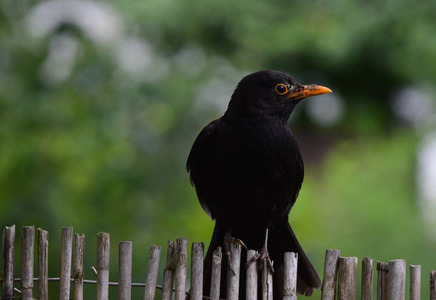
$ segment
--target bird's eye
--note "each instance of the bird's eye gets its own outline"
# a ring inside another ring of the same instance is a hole
[[[285,84],[281,83],[275,86],[275,90],[277,94],[282,96],[283,95],[287,94],[289,92],[288,88]]]

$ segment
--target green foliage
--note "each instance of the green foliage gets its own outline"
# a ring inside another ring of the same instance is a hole
[[[309,255],[314,258],[317,266],[322,266],[324,249],[341,249],[341,256],[356,256],[360,259],[366,255],[378,261],[387,261],[398,258],[405,258],[409,264],[422,264],[422,275],[428,274],[436,263],[432,250],[436,245],[436,241],[428,239],[429,233],[415,200],[415,192],[413,188],[415,161],[415,154],[417,139],[413,133],[401,131],[388,136],[377,136],[343,141],[334,147],[322,168],[318,166],[310,167],[300,196],[290,216],[290,222],[298,235],[303,237],[301,243],[311,251]],[[423,292],[428,290],[427,282],[423,281]]]
[[[311,119],[304,104],[291,121],[293,130],[312,136],[317,132],[330,141],[329,151],[315,150],[317,156],[326,155],[322,162],[309,157],[305,183],[290,220],[318,270],[322,267],[324,249],[339,248],[345,256],[366,256],[385,261],[400,257],[423,266],[424,275],[435,262],[430,253],[435,241],[429,239],[415,200],[415,152],[420,134],[403,127],[392,111],[392,95],[401,87],[418,84],[429,86],[432,94],[436,77],[436,38],[434,15],[436,1],[422,1],[418,5],[407,0],[377,2],[333,1],[210,1],[206,2],[166,0],[134,1],[126,0],[110,4],[88,1],[114,24],[116,30],[99,32],[106,40],[96,37],[82,23],[65,20],[46,34],[36,30],[54,15],[46,15],[31,27],[31,17],[43,6],[54,2],[19,2],[6,0],[0,9],[0,226],[34,224],[51,232],[50,256],[59,257],[60,227],[71,226],[87,235],[87,266],[95,264],[95,234],[100,231],[110,231],[113,245],[122,240],[134,240],[134,281],[143,281],[147,250],[151,243],[165,246],[168,239],[183,236],[192,241],[209,241],[213,224],[200,208],[185,168],[185,161],[195,137],[204,125],[221,115],[237,81],[248,72],[266,68],[288,71],[304,84],[314,82],[330,86],[345,106],[345,115],[332,126],[323,128]],[[58,272],[57,260],[51,263],[50,274]],[[112,263],[112,274],[116,274],[116,264]]]

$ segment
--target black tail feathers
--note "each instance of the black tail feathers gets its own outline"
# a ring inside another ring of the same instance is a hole
[[[267,247],[269,252],[269,256],[274,263],[275,272],[273,277],[274,285],[274,299],[281,299],[283,290],[283,261],[285,252],[293,252],[298,253],[298,262],[297,293],[308,296],[312,295],[313,289],[317,289],[321,287],[321,281],[315,269],[304,252],[288,222],[274,224],[270,227]],[[212,238],[204,262],[204,295],[209,297],[210,291],[213,252],[219,247],[223,248],[224,236],[228,228],[227,224],[217,222],[215,226]],[[260,250],[263,242],[263,229],[254,229],[247,232],[239,230],[231,233],[235,237],[240,239],[246,244],[249,249]],[[221,275],[220,298],[226,298],[227,270],[227,255],[223,250]],[[241,263],[240,286],[240,295],[241,299],[245,299],[245,270],[243,262],[246,262],[246,252],[242,251]]]

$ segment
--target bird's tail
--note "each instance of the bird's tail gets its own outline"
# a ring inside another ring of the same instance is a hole
[[[288,222],[280,222],[273,225],[269,230],[268,243],[267,247],[269,252],[269,256],[274,263],[275,272],[273,277],[274,295],[274,299],[282,299],[283,294],[284,252],[291,252],[298,253],[298,258],[297,293],[308,296],[312,295],[313,289],[317,289],[321,287],[321,282],[319,276],[301,247],[291,227]],[[212,237],[204,262],[204,287],[203,292],[205,296],[209,296],[210,292],[213,252],[219,247],[223,247],[224,237],[228,228],[228,223],[216,221],[214,231]],[[257,228],[246,234],[239,232],[235,227],[234,237],[239,238],[246,244],[249,249],[260,250],[263,243],[264,230]],[[220,288],[220,298],[226,298],[227,272],[227,257],[224,249],[223,251],[222,258]],[[246,251],[242,251],[240,281],[240,297],[245,298],[245,273],[244,263],[246,260]]]
[[[287,222],[273,224],[275,226],[269,230],[268,245],[267,244],[270,257],[274,262],[275,273],[274,276],[275,281],[273,286],[275,295],[280,295],[279,299],[281,299],[283,288],[283,274],[284,270],[283,268],[284,252],[291,252],[298,253],[297,280],[297,293],[308,296],[312,295],[314,289],[319,289],[321,286],[321,281],[315,269],[306,255],[298,241],[289,223]]]

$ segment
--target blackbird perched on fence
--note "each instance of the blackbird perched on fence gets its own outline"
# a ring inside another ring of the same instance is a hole
[[[245,244],[248,249],[258,250],[260,254],[247,263],[260,259],[269,261],[269,269],[274,274],[274,298],[281,298],[283,279],[283,258],[285,252],[298,252],[297,292],[310,296],[315,288],[320,288],[321,283],[317,273],[302,249],[288,221],[288,215],[297,198],[303,181],[304,171],[303,163],[297,143],[286,122],[297,104],[304,98],[332,92],[328,88],[316,85],[301,85],[288,75],[279,71],[265,70],[248,75],[239,82],[232,96],[225,114],[205,127],[200,133],[194,143],[187,161],[187,169],[201,205],[208,215],[216,222],[210,245],[205,258],[204,273],[204,295],[209,295],[212,258],[213,251],[220,245],[227,253],[231,242]],[[221,297],[225,299],[226,271],[230,260],[224,256],[221,275]],[[241,283],[240,292],[241,297],[245,292],[245,288]],[[241,271],[241,279],[246,272]]]

